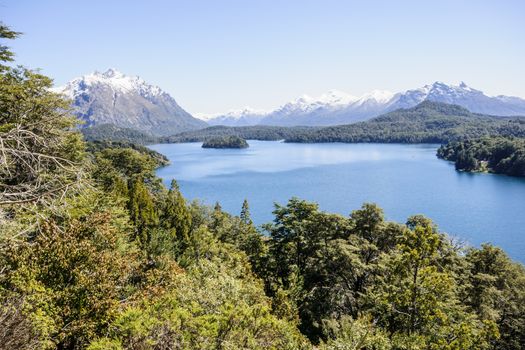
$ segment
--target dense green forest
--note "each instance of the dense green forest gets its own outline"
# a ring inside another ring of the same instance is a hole
[[[457,170],[470,171],[485,171],[514,176],[525,176],[525,139],[513,139],[497,137],[487,138],[489,137],[450,143],[442,146],[438,149],[437,156],[443,159],[455,162],[455,166]]]
[[[118,127],[112,124],[101,124],[80,129],[81,131],[87,141],[103,141],[107,140],[114,141],[121,141],[132,142],[138,144],[150,144],[158,142],[158,138],[149,134],[134,129]]]
[[[197,142],[201,142],[212,137],[233,136],[237,136],[249,140],[275,141],[288,139],[302,134],[309,131],[319,129],[312,127],[290,127],[268,126],[264,126],[246,126],[240,127],[214,126],[199,130],[184,132],[169,137],[161,138],[158,140],[163,143]]]
[[[206,140],[202,143],[202,148],[221,148],[219,149],[226,148],[248,148],[249,146],[246,140],[238,136],[232,135],[234,136],[223,136],[213,137]]]
[[[435,224],[421,215],[410,217],[405,224],[385,221],[381,208],[369,203],[345,216],[322,212],[317,205],[296,198],[275,207],[273,222],[258,230],[251,221],[248,202],[242,203],[238,217],[225,213],[218,203],[212,208],[184,200],[174,180],[167,190],[153,170],[163,162],[161,157],[143,147],[122,143],[103,142],[87,144],[75,127],[77,121],[68,114],[68,101],[50,91],[52,80],[34,71],[5,65],[14,55],[3,45],[0,49],[0,349],[352,349],[356,350],[411,349],[520,349],[525,347],[525,268],[509,259],[501,249],[487,244],[479,248],[463,247],[439,232]],[[0,38],[15,38],[18,34],[0,25]]]

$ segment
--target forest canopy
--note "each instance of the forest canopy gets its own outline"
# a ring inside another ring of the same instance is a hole
[[[476,139],[450,143],[442,146],[438,149],[437,156],[446,160],[453,161],[457,170],[478,172],[483,171],[522,177],[525,177],[525,139],[495,137],[491,138],[485,137]]]
[[[220,149],[229,148],[235,148],[240,149],[249,147],[249,145],[245,139],[238,136],[233,135],[231,136],[223,136],[213,137],[205,140],[202,145],[202,148],[216,148]]]

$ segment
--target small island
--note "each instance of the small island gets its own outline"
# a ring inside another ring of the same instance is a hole
[[[249,146],[246,140],[238,136],[232,135],[234,136],[225,136],[213,137],[208,139],[203,142],[202,148],[210,148],[223,149],[232,148],[239,149],[248,148]]]

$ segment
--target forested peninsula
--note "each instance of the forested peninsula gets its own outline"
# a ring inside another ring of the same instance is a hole
[[[494,137],[496,138],[482,138],[457,142],[452,142],[440,147],[437,152],[438,157],[446,160],[453,161],[457,170],[475,172],[490,172],[514,176],[525,177],[525,139]]]
[[[165,160],[149,150],[123,142],[87,143],[76,127],[79,121],[68,114],[69,101],[51,91],[52,79],[32,70],[7,64],[14,57],[7,47],[0,45],[0,347],[7,349],[218,349],[369,349],[384,350],[421,349],[470,350],[487,349],[521,349],[525,343],[525,268],[512,260],[499,248],[489,245],[465,247],[450,239],[428,218],[418,215],[407,218],[404,224],[386,221],[381,208],[369,203],[345,216],[321,211],[317,204],[293,198],[287,203],[275,206],[273,221],[260,229],[253,225],[247,200],[240,207],[239,215],[229,215],[217,204],[213,208],[184,199],[175,181],[166,189],[154,171]],[[1,24],[0,39],[13,39],[19,35]]]

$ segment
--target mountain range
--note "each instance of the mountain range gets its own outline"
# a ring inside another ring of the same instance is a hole
[[[60,87],[54,89],[55,92],[63,93],[73,101],[74,113],[85,122],[84,127],[99,125],[113,124],[117,127],[137,130],[158,136],[169,135],[184,131],[202,128],[208,126],[205,122],[194,117],[177,104],[176,100],[158,87],[147,83],[139,77],[126,75],[115,69],[109,69],[103,73],[95,72],[75,79]]]
[[[108,125],[129,130],[136,130],[154,136],[167,136],[182,132],[201,129],[211,125],[240,126],[266,125],[275,126],[327,126],[349,124],[370,119],[379,115],[403,108],[411,108],[424,101],[428,101],[459,105],[475,113],[499,116],[525,116],[525,100],[517,97],[501,96],[489,96],[463,83],[456,86],[438,82],[415,89],[397,93],[380,90],[376,90],[358,97],[336,90],[332,90],[316,98],[305,95],[269,111],[258,110],[248,107],[221,114],[209,115],[200,115],[196,118],[179,106],[173,97],[158,87],[147,83],[139,77],[126,75],[115,69],[109,69],[102,73],[96,72],[77,78],[53,90],[67,95],[73,102],[74,113],[86,123],[82,126],[104,128]],[[113,128],[112,133],[119,132]]]
[[[289,126],[297,125],[312,126],[326,126],[346,124],[367,120],[379,115],[402,108],[411,108],[424,101],[440,102],[462,106],[475,113],[499,116],[525,116],[525,100],[517,97],[499,96],[494,97],[485,95],[482,91],[469,87],[463,82],[456,86],[438,82],[416,89],[408,90],[404,92],[396,93],[380,90],[376,90],[359,97],[353,96],[343,92],[333,90],[317,98],[303,96],[266,113],[248,108],[241,110],[210,116],[200,116],[211,125],[243,126],[250,125],[266,125]]]

